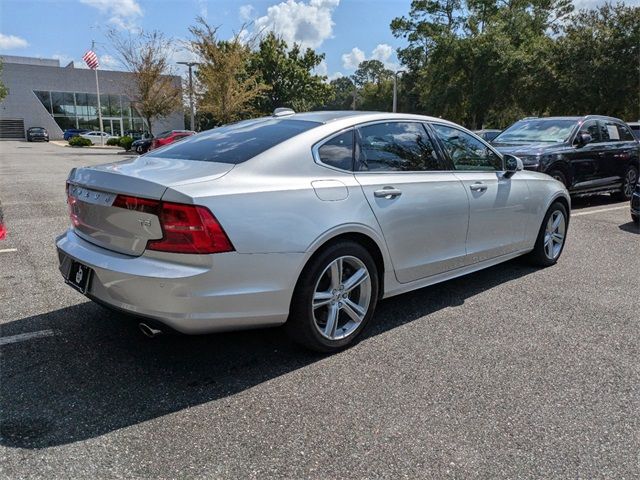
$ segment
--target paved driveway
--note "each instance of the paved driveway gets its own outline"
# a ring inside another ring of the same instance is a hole
[[[133,323],[96,305],[64,285],[58,271],[53,239],[67,227],[64,180],[71,167],[120,159],[110,152],[83,151],[44,144],[1,142],[0,194],[9,233],[0,244],[0,477],[6,478],[344,478],[631,478],[640,475],[640,333],[639,316],[640,234],[630,221],[627,204],[612,203],[606,195],[576,202],[565,253],[557,266],[538,271],[517,260],[472,275],[383,301],[365,339],[353,349],[328,357],[308,353],[291,344],[279,329],[192,337],[166,336],[151,340],[142,337]]]

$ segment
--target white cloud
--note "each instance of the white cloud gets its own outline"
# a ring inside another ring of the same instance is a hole
[[[106,69],[112,69],[120,65],[120,62],[115,58],[112,55],[106,54],[99,56],[99,64],[101,68]]]
[[[8,35],[0,33],[0,50],[7,50],[21,48],[25,48],[29,45],[27,41],[20,37],[13,35]]]
[[[138,19],[143,15],[142,9],[136,0],[80,0],[80,2],[97,9],[102,14],[109,17],[108,22],[123,30],[127,30],[134,31],[138,30],[137,23]]]
[[[269,7],[266,15],[256,19],[254,24],[257,32],[265,32],[272,31],[285,40],[289,44],[296,42],[304,48],[318,48],[327,39],[332,37],[334,23],[332,19],[332,15],[340,0],[311,0],[307,1],[288,0]]]
[[[355,70],[361,62],[365,60],[365,53],[355,46],[351,51],[351,52],[343,54],[341,58],[342,58],[342,62],[345,69],[351,70]]]
[[[604,4],[606,0],[573,0],[573,3],[576,10],[585,9],[593,9]],[[630,6],[635,2],[629,1]]]
[[[254,7],[252,5],[248,4],[247,5],[243,5],[239,7],[239,14],[240,18],[243,22],[247,22],[252,20],[254,11]]]
[[[328,75],[328,68],[327,64],[325,60],[322,60],[319,65],[315,68],[315,72],[317,75],[326,76]]]
[[[196,0],[200,16],[206,19],[208,16],[208,4],[207,0]]]
[[[364,52],[355,46],[350,52],[342,55],[342,59],[343,67],[348,70],[355,70],[362,61],[369,59],[378,60],[382,62],[387,69],[394,70],[398,70],[398,64],[391,60],[395,54],[395,50],[389,44],[378,44],[372,51],[370,56],[368,59]]]
[[[344,76],[341,72],[338,71],[328,76],[328,80],[331,81],[340,78]]]
[[[394,52],[393,48],[387,44],[378,44],[372,52],[371,58],[380,61],[384,63],[387,62]]]

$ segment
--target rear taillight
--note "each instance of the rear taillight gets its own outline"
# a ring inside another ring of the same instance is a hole
[[[70,185],[68,181],[66,184],[66,189],[68,209],[69,214],[71,222],[74,227],[78,227],[80,224],[79,218],[77,214],[75,206],[77,199],[70,194],[69,189],[70,191]]]
[[[148,241],[147,249],[159,251],[179,253],[207,254],[228,252],[235,250],[225,232],[214,216],[206,207],[194,205],[158,201],[123,195],[118,195],[112,206],[157,215],[163,232],[163,238],[159,240]]]

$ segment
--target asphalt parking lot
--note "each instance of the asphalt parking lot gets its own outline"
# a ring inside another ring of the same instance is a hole
[[[364,340],[347,351],[328,357],[308,353],[288,341],[280,329],[192,337],[163,336],[150,340],[140,335],[134,323],[105,310],[65,285],[58,270],[53,238],[67,227],[64,181],[71,167],[123,159],[109,151],[71,149],[54,145],[0,142],[0,197],[9,234],[0,247],[0,478],[393,478],[637,478],[640,474],[640,319],[638,311],[640,268],[640,233],[630,220],[628,203],[615,203],[606,195],[575,200],[566,248],[557,266],[537,271],[518,259],[472,275],[383,301]]]

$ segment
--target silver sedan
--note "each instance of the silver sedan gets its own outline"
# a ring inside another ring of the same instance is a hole
[[[62,273],[67,283],[102,305],[143,318],[140,327],[150,336],[166,328],[189,334],[281,325],[298,341],[312,349],[330,352],[352,343],[371,320],[378,300],[464,275],[525,254],[538,266],[552,266],[562,253],[569,221],[570,198],[563,184],[546,175],[523,170],[519,158],[501,154],[468,130],[442,119],[416,115],[354,112],[317,112],[297,114],[280,108],[273,116],[241,122],[207,131],[134,159],[72,170],[66,183],[72,228],[56,239]]]

